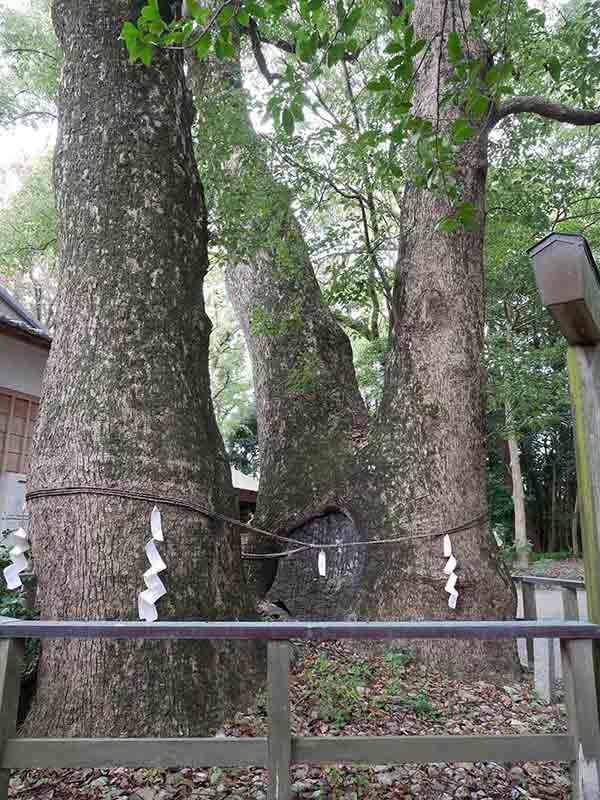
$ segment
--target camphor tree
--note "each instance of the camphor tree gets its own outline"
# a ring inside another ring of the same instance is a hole
[[[212,510],[231,513],[234,503],[229,470],[212,408],[208,374],[209,321],[203,306],[203,279],[207,265],[205,210],[190,134],[193,113],[180,53],[158,53],[150,67],[129,63],[119,33],[129,6],[120,0],[103,0],[93,4],[54,0],[51,14],[64,57],[59,103],[59,128],[54,175],[57,205],[60,276],[54,341],[45,379],[29,491],[74,486],[144,491],[159,497],[183,498]],[[29,735],[198,735],[208,730],[252,691],[258,664],[255,648],[207,643],[200,648],[191,642],[83,642],[48,642],[41,656],[37,699],[25,726]],[[149,536],[150,503],[92,493],[34,498],[28,503],[41,617],[55,619],[133,619],[147,561],[143,547]],[[241,570],[238,537],[225,524],[178,507],[162,508],[167,595],[159,602],[162,619],[244,618],[252,612]]]
[[[482,263],[488,136],[503,119],[527,112],[577,124],[597,123],[600,112],[570,108],[560,103],[563,86],[575,91],[584,104],[594,102],[589,82],[596,31],[577,10],[564,26],[550,26],[540,11],[521,4],[420,0],[389,9],[386,62],[378,78],[367,83],[366,89],[378,93],[388,126],[392,166],[399,175],[400,233],[391,315],[392,338],[382,404],[367,436],[361,426],[348,438],[356,442],[350,472],[337,468],[323,490],[311,477],[329,455],[325,439],[299,459],[277,458],[278,496],[263,495],[258,517],[289,533],[324,515],[347,514],[363,540],[428,535],[468,524],[454,539],[454,547],[461,569],[458,617],[501,618],[513,615],[513,598],[509,579],[499,568],[486,516],[483,419],[483,337],[484,303]],[[204,8],[195,8],[198,27],[164,33],[149,11],[138,32],[128,31],[131,55],[150,58],[153,41],[167,44],[177,37],[196,44],[201,57],[214,45],[218,58],[236,54],[229,22],[235,14],[241,25],[258,28],[261,42],[275,41],[268,25],[287,26],[294,52],[279,72],[269,108],[290,136],[307,103],[304,85],[326,67],[361,57],[360,18],[382,13],[375,3],[330,6],[317,0],[300,4],[297,14],[284,2],[264,7],[252,2],[226,6],[216,16]],[[361,588],[347,613],[367,617],[436,618],[448,616],[441,580],[440,546],[427,537],[371,547],[362,564]],[[306,380],[298,386],[275,435],[261,445],[262,464],[269,463],[265,448],[301,441],[311,424],[293,425],[308,401],[347,387],[347,381],[338,380],[318,341],[306,334],[301,356]],[[243,275],[238,282],[252,291],[243,302],[251,349],[255,354],[255,371],[270,375],[275,368],[271,348],[280,349],[303,329],[310,332],[323,314],[303,308],[296,330],[255,324],[277,316],[260,295],[259,280],[249,283]],[[468,662],[448,653],[452,665],[476,669],[490,649],[470,649]],[[286,321],[291,324],[298,287],[291,283],[289,293],[277,292],[279,306],[288,308]],[[258,380],[259,431],[266,424]],[[503,669],[510,656],[497,650],[496,666]],[[296,504],[292,495],[298,485],[308,487]],[[326,533],[335,542],[335,522]],[[278,569],[292,569],[289,558]],[[336,429],[333,415],[327,431]],[[521,85],[528,94],[515,95]]]

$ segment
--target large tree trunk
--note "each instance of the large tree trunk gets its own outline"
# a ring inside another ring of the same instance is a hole
[[[239,314],[253,364],[259,432],[261,474],[257,510],[252,524],[307,543],[348,542],[366,538],[366,528],[347,503],[354,493],[355,476],[362,473],[359,451],[366,441],[367,415],[354,373],[350,343],[321,296],[302,233],[291,208],[292,198],[288,189],[273,178],[263,146],[252,127],[241,82],[239,58],[191,64],[192,85],[201,105],[200,151],[211,154],[205,163],[215,185],[225,186],[225,197],[215,197],[220,224],[231,218],[235,230],[221,229],[229,263],[227,278],[228,293]],[[272,600],[282,602],[295,617],[306,618],[344,617],[361,582],[366,562],[366,548],[327,549],[327,577],[318,577],[316,551],[310,550],[288,558],[247,561],[248,573],[261,594],[269,590]],[[246,545],[251,552],[272,554],[287,548],[273,539],[250,537]],[[216,109],[228,109],[214,124]]]
[[[78,485],[145,491],[167,498],[180,498],[226,513],[235,508],[229,470],[211,403],[207,360],[210,323],[203,306],[203,279],[207,265],[204,199],[194,160],[191,136],[192,109],[180,56],[157,52],[151,68],[130,64],[118,34],[128,4],[114,0],[84,3],[73,0],[54,0],[53,20],[65,57],[60,96],[60,120],[55,169],[61,271],[55,337],[46,375],[30,485],[31,490]],[[257,664],[255,646],[186,642],[125,642],[85,641],[45,643],[40,666],[37,701],[25,726],[28,735],[151,736],[202,735],[252,693]],[[47,619],[135,619],[137,594],[143,587],[151,503],[91,495],[32,499],[29,509],[41,615]],[[167,506],[162,508],[165,541],[159,548],[166,563],[167,595],[158,602],[160,619],[243,618],[251,614],[235,532],[207,517]]]
[[[479,522],[452,537],[453,550],[458,562],[458,603],[456,611],[449,611],[441,582],[442,541],[422,539],[383,552],[374,548],[369,560],[369,578],[356,606],[359,615],[440,619],[507,619],[514,615],[515,601],[511,580],[500,561],[487,521],[480,520],[487,512],[484,475],[485,453],[483,402],[483,238],[487,132],[482,124],[477,135],[458,150],[456,179],[464,198],[476,207],[476,226],[449,234],[435,232],[436,222],[448,212],[447,200],[410,184],[404,197],[395,290],[396,321],[379,424],[379,452],[386,455],[389,466],[382,480],[386,506],[397,530],[416,534],[446,530],[478,518]],[[415,80],[414,112],[438,125],[441,133],[450,130],[453,109],[438,110],[438,98],[444,94],[444,82],[449,72],[446,38],[454,15],[446,14],[440,0],[417,0],[412,16],[416,37],[433,42]],[[468,667],[474,669],[493,652],[496,667],[516,667],[512,648],[449,647],[447,661],[455,661],[468,652]],[[399,586],[396,602],[385,593],[392,582]],[[471,42],[472,56],[477,45]]]

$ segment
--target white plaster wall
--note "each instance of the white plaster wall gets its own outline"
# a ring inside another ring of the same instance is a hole
[[[42,379],[49,353],[46,349],[38,348],[16,338],[0,335],[0,387],[35,396],[39,398],[41,394],[41,387]]]

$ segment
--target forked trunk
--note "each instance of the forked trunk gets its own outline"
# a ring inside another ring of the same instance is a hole
[[[194,160],[191,137],[192,105],[186,90],[181,57],[158,52],[150,68],[129,64],[119,33],[128,4],[117,0],[82,3],[75,0],[54,0],[53,20],[65,57],[60,96],[60,120],[55,169],[61,268],[55,337],[45,380],[43,400],[37,431],[30,490],[75,486],[141,490],[160,497],[185,499],[213,510],[231,512],[234,504],[229,469],[211,405],[208,371],[209,321],[203,306],[203,279],[207,265],[204,199]],[[28,735],[113,736],[203,735],[252,693],[258,663],[255,648],[234,643],[73,641],[45,643],[40,666],[37,700],[25,726]],[[136,595],[143,587],[151,503],[90,494],[32,499],[29,508],[39,603],[45,620],[136,619]],[[168,593],[159,602],[160,619],[245,618],[251,614],[235,532],[210,518],[165,505],[162,509],[165,542],[158,547],[168,568],[163,574]]]
[[[366,439],[367,413],[356,383],[350,343],[321,296],[302,233],[293,213],[291,192],[273,178],[263,144],[252,127],[243,90],[238,56],[232,60],[191,62],[192,85],[200,103],[199,152],[207,155],[206,170],[213,170],[213,182],[226,188],[223,197],[215,199],[219,225],[230,216],[235,226],[224,230],[221,237],[226,247],[229,264],[227,275],[228,293],[239,315],[253,363],[261,460],[260,490],[253,525],[306,542],[327,544],[363,540],[366,532],[346,505],[360,461],[359,451]],[[261,595],[271,588],[270,599],[283,603],[293,615],[304,619],[346,616],[365,569],[366,553],[363,548],[327,549],[327,577],[319,577],[314,549],[279,559],[255,559],[246,563],[248,573]],[[288,548],[275,539],[249,537],[246,546],[252,554],[271,554]]]

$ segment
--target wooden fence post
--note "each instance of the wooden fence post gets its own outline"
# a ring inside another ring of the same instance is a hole
[[[579,618],[578,596],[576,588],[568,587],[563,587],[562,592],[564,620],[578,620]]]
[[[268,736],[268,753],[267,757],[269,776],[268,800],[290,800],[291,729],[289,691],[290,645],[288,641],[268,641],[268,674],[267,678],[269,731]]]
[[[570,731],[575,740],[576,752],[576,759],[572,767],[572,800],[598,800],[600,796],[600,727],[597,711],[598,702],[594,674],[593,649],[591,640],[562,640],[561,645],[565,697],[569,718]]]
[[[568,352],[569,379],[573,411],[581,536],[584,556],[588,617],[591,622],[600,624],[600,449],[598,445],[600,438],[600,277],[590,249],[584,237],[579,235],[553,233],[528,250],[533,259],[535,276],[542,302],[558,322],[561,332],[570,344]],[[595,640],[593,646],[596,686],[595,699],[600,698],[600,643]]]
[[[537,611],[535,591],[535,585],[521,581],[521,586],[523,601],[523,618],[533,620],[537,619]],[[530,638],[526,639],[527,653],[527,658],[529,669],[533,668],[535,663],[534,656],[534,640]]]
[[[7,740],[15,735],[18,708],[20,687],[21,662],[23,650],[23,646],[21,640],[0,640],[0,757],[4,749]],[[0,768],[0,800],[7,800],[10,776],[10,770]]]

